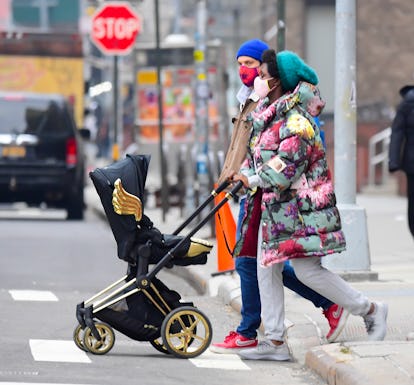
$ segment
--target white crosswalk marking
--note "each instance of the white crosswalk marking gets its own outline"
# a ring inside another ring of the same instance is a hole
[[[234,354],[217,354],[207,351],[201,355],[197,358],[189,359],[189,361],[197,367],[202,368],[209,368],[227,370],[251,370],[241,359],[238,355]]]
[[[74,384],[56,383],[37,383],[17,382],[0,382],[0,385],[89,385],[87,384]]]
[[[61,362],[84,363],[92,363],[86,353],[78,349],[73,341],[57,340],[48,340],[30,339],[29,343],[32,355],[35,361]]]
[[[55,294],[54,295],[51,291],[31,290],[9,290],[9,292],[12,297],[15,301],[58,301],[58,299]]]

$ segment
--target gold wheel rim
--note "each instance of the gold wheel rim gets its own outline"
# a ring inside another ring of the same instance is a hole
[[[92,353],[97,354],[104,354],[111,350],[114,344],[115,335],[111,327],[105,324],[101,323],[96,323],[95,326],[100,336],[101,340],[98,340],[93,336],[92,331],[88,326],[85,330],[83,341],[83,345],[86,349]]]
[[[75,343],[78,348],[84,351],[87,351],[83,344],[83,334],[82,336],[83,330],[81,326],[82,325],[77,325],[75,329],[73,334],[73,338]]]
[[[149,341],[152,346],[157,350],[160,352],[168,354],[170,354],[170,353],[166,347],[163,343],[162,338],[160,337],[157,339]]]
[[[186,309],[175,312],[168,320],[165,326],[165,340],[164,342],[176,356],[189,358],[197,356],[206,350],[211,341],[211,329],[210,324],[206,317],[198,311]],[[177,324],[182,329],[177,332],[171,332],[171,329],[177,328]],[[197,346],[193,346],[194,342]]]

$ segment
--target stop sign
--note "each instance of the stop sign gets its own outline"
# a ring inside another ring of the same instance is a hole
[[[134,44],[136,37],[140,31],[141,27],[140,19],[128,3],[120,2],[115,2],[111,3],[107,3],[96,11],[92,19],[92,29],[91,38],[94,43],[103,53],[115,55],[128,54],[131,50]]]

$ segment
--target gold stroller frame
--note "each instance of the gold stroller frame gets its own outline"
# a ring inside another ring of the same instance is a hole
[[[94,316],[100,311],[111,306],[141,291],[164,317],[161,327],[160,337],[149,341],[156,350],[180,358],[193,358],[203,353],[211,343],[212,337],[212,328],[209,319],[191,303],[172,309],[152,281],[156,274],[174,258],[174,253],[182,244],[193,236],[230,198],[234,198],[236,193],[243,186],[239,181],[201,222],[181,241],[174,247],[148,272],[148,249],[143,249],[142,255],[138,260],[138,267],[137,276],[126,282],[128,275],[124,276],[77,306],[76,315],[79,325],[75,327],[73,338],[77,347],[85,351],[95,354],[105,354],[111,350],[115,341],[115,335],[111,326],[105,323],[94,320]],[[124,191],[120,179],[115,182],[113,201],[114,210],[120,215],[131,214],[140,219],[142,214],[141,203],[138,198]],[[176,235],[196,217],[214,198],[217,194],[225,189],[230,183],[225,182],[216,189],[212,191],[209,197],[196,210],[172,235]],[[135,285],[134,289],[124,291]]]

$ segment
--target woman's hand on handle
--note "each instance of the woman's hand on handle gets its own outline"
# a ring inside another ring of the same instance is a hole
[[[231,180],[234,184],[240,181],[242,182],[244,187],[249,188],[249,184],[248,179],[245,175],[239,173],[237,174],[232,175]]]

